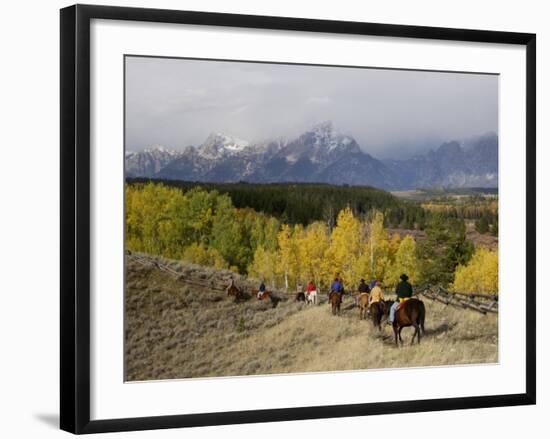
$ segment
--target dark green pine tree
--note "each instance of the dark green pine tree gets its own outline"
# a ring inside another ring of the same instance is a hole
[[[426,224],[426,239],[418,243],[417,250],[417,255],[420,261],[422,276],[422,282],[430,284],[439,284],[445,287],[452,283],[455,270],[458,264],[464,264],[470,259],[474,249],[473,244],[466,239],[466,231],[464,221],[459,219],[445,218],[440,215],[432,215]]]
[[[481,218],[475,221],[475,227],[476,231],[481,234],[485,234],[489,232],[489,222],[486,216],[482,216]]]

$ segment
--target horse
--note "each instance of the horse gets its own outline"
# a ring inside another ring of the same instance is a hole
[[[367,312],[369,308],[369,294],[367,293],[361,293],[357,298],[357,305],[359,308],[359,319],[362,320],[366,318]]]
[[[227,296],[233,296],[236,303],[237,302],[246,299],[244,292],[240,289],[234,284],[231,284],[227,289]]]
[[[340,313],[340,308],[342,301],[342,294],[344,293],[333,291],[329,294],[329,303],[331,304],[332,308],[332,314],[335,315]]]
[[[313,304],[312,305],[318,304],[317,303],[317,292],[316,290],[312,290],[312,291],[306,293],[305,296],[305,300],[307,305]]]
[[[416,298],[412,298],[402,303],[395,314],[395,318],[392,325],[393,327],[395,338],[395,343],[398,347],[398,338],[402,345],[403,341],[401,337],[401,331],[404,327],[413,326],[415,329],[411,342],[411,346],[414,342],[415,335],[417,337],[417,341],[420,345],[421,331],[425,333],[424,327],[425,313],[425,307],[423,302]]]
[[[255,296],[259,301],[268,300],[268,298],[271,302],[274,309],[282,299],[271,292],[273,291],[267,291],[269,290],[263,291],[260,295],[258,289],[251,289],[251,294]]]
[[[297,292],[295,296],[295,301],[300,302],[305,302],[306,300],[305,293],[303,292]]]
[[[380,333],[382,330],[381,321],[384,316],[388,317],[390,307],[394,301],[386,301],[382,300],[382,301],[373,302],[370,306],[370,312],[374,327],[379,329]]]
[[[265,300],[269,299],[272,293],[271,291],[264,290],[264,291],[260,293],[258,289],[252,289],[252,295],[256,296],[258,300]]]

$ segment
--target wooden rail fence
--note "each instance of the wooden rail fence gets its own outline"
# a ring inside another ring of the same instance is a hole
[[[491,313],[498,313],[498,295],[473,293],[452,292],[447,290],[440,286],[428,286],[417,288],[415,292],[416,295],[421,295],[427,298],[441,303],[459,308],[470,309],[484,314]]]
[[[447,305],[464,309],[470,309],[484,314],[491,313],[498,313],[498,295],[472,293],[452,292],[447,290],[440,286],[429,285],[416,288],[413,294],[423,296],[431,300]],[[215,291],[225,292],[228,285],[212,279],[206,279],[202,281],[191,279],[183,273],[179,272],[168,266],[159,262],[155,259],[135,254],[131,252],[127,252],[127,257],[132,260],[142,265],[150,267],[152,266],[171,275],[188,284],[204,288],[208,288]],[[284,296],[295,296],[296,293],[276,290],[274,292],[282,298]],[[251,288],[250,282],[245,281],[241,281],[240,284],[246,284],[245,290]],[[318,301],[324,297],[318,289]]]

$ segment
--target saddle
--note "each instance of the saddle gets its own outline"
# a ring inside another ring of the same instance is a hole
[[[398,306],[396,308],[396,312],[402,308],[411,298],[407,297],[406,298],[402,298],[398,303]]]

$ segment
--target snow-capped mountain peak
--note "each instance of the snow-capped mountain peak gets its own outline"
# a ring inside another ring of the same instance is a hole
[[[378,160],[362,150],[352,136],[337,132],[331,122],[322,122],[292,139],[281,138],[252,143],[215,131],[198,147],[190,147],[178,152],[162,146],[155,146],[139,152],[126,152],[126,176],[131,177],[147,177],[217,182],[228,182],[245,181],[261,183],[280,182],[320,182],[334,184],[370,185],[388,189],[408,189],[422,187],[449,186],[473,186],[494,187],[498,182],[498,136],[494,133],[471,139],[461,144],[455,141],[447,142],[425,154],[419,154],[409,159]]]
[[[238,138],[221,133],[211,133],[206,140],[198,149],[202,156],[213,158],[239,153],[245,150],[249,146],[249,142]]]
[[[330,151],[356,143],[353,137],[343,134],[334,128],[332,121],[325,121],[313,127],[308,131],[314,138],[314,146],[318,147],[322,147]]]
[[[332,122],[326,121],[314,126],[299,137],[295,143],[303,144],[298,147],[293,147],[293,153],[289,158],[291,162],[296,156],[306,153],[311,157],[313,161],[324,161],[328,158],[324,156],[331,156],[342,153],[355,153],[360,152],[359,146],[353,137],[345,135],[334,129]]]
[[[169,163],[181,156],[183,152],[177,151],[160,145],[156,145],[140,151],[126,151],[125,156],[126,175],[145,176],[153,176],[162,169]]]

